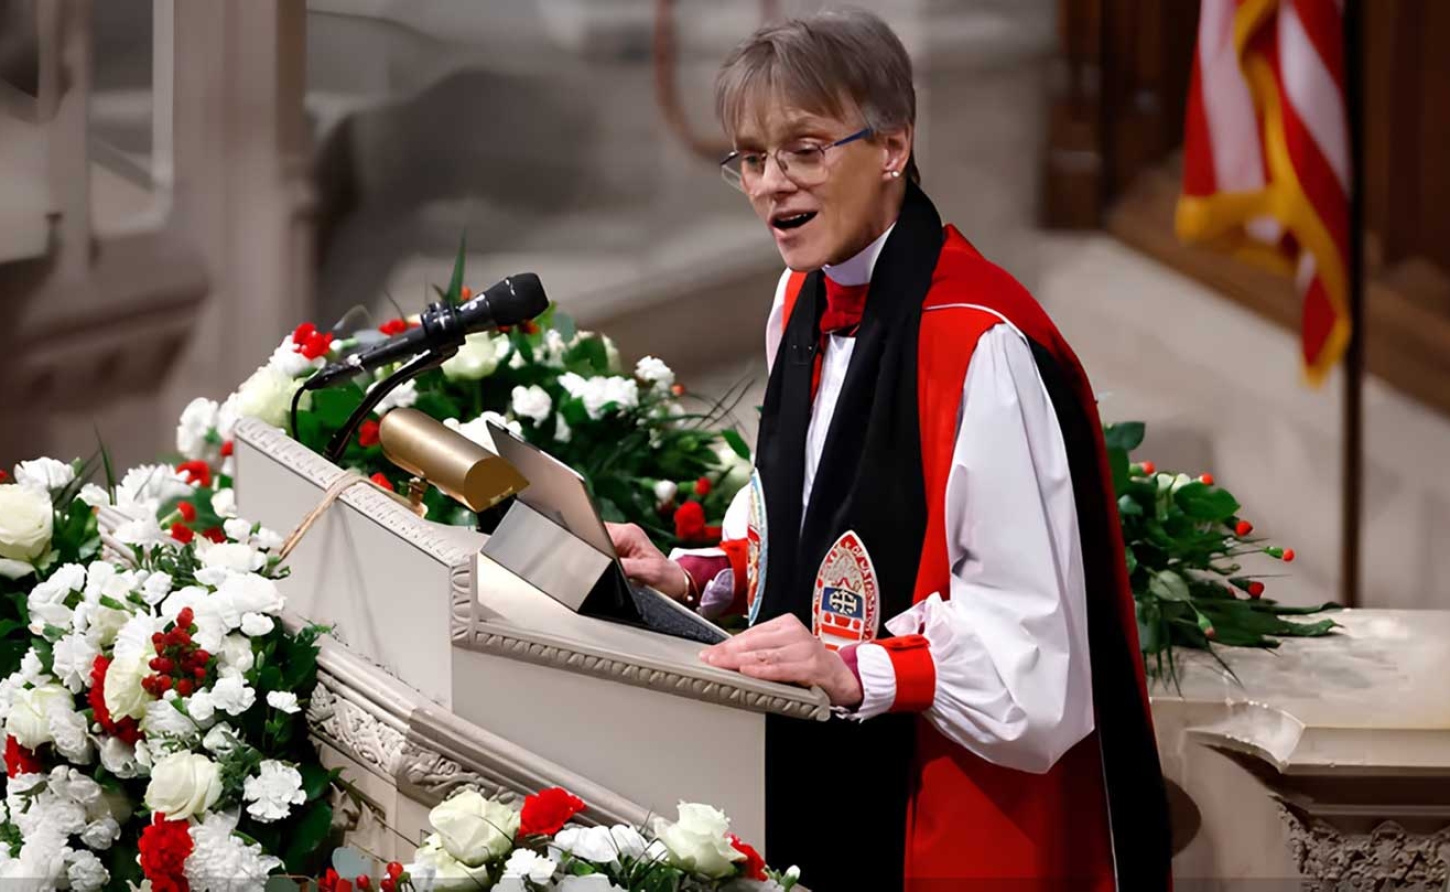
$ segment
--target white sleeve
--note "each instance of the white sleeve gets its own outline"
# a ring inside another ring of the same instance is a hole
[[[1041,774],[1094,728],[1081,547],[1066,449],[1053,407],[1024,336],[1005,323],[988,330],[977,345],[966,376],[956,444],[946,490],[946,531],[952,576],[947,599],[936,593],[886,624],[895,635],[921,634],[927,639],[935,677],[934,695],[925,715],[944,735],[986,760],[1008,767]],[[890,651],[874,643],[857,648],[858,665],[866,697],[854,717],[865,718],[890,710],[895,698],[897,666]]]

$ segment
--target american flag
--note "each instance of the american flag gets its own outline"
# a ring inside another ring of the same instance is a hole
[[[1266,264],[1294,276],[1302,301],[1301,341],[1307,378],[1318,384],[1341,356],[1350,339],[1349,272],[1351,161],[1347,119],[1343,0],[1203,0],[1185,132],[1183,192],[1177,208],[1176,229],[1182,240],[1226,247],[1246,259]]]

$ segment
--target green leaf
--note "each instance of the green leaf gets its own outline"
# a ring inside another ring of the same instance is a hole
[[[552,326],[566,342],[574,338],[578,330],[575,320],[568,314],[558,310],[553,313],[552,320]]]
[[[1130,576],[1138,569],[1138,561],[1135,553],[1130,545],[1125,548],[1125,558],[1127,567],[1127,571]]]
[[[307,863],[327,838],[331,829],[332,809],[327,803],[319,801],[311,805],[292,831],[291,840],[283,857],[288,871],[294,873],[304,873]]]
[[[362,402],[363,394],[355,384],[347,387],[317,390],[313,392],[312,408],[307,414],[316,418],[325,426],[332,429],[340,428]]]
[[[1106,425],[1104,429],[1104,437],[1107,448],[1111,450],[1120,450],[1125,453],[1130,453],[1141,445],[1145,436],[1146,425],[1141,422],[1121,422],[1113,424]]]
[[[1161,611],[1154,602],[1139,602],[1136,606],[1136,611],[1140,648],[1143,653],[1158,653],[1168,646],[1169,642],[1163,634]]]
[[[445,298],[446,302],[451,305],[457,305],[460,299],[463,282],[466,247],[466,233],[460,236],[460,241],[448,289]]]
[[[1187,583],[1179,573],[1171,570],[1163,570],[1153,575],[1149,585],[1150,592],[1157,597],[1165,601],[1184,602],[1190,600],[1190,592]]]
[[[339,772],[335,770],[330,771],[315,764],[304,764],[299,769],[302,776],[302,788],[309,802],[317,800],[324,794],[333,780],[337,777]]]
[[[721,431],[721,435],[725,441],[736,455],[743,459],[750,460],[752,455],[750,449],[744,438],[736,431],[728,428]]]
[[[1228,491],[1198,482],[1192,482],[1181,487],[1174,496],[1174,502],[1187,516],[1197,521],[1220,522],[1235,514],[1240,508],[1239,503]]]
[[[1120,515],[1125,516],[1140,516],[1144,513],[1140,504],[1129,495],[1125,494],[1118,499],[1118,507]]]

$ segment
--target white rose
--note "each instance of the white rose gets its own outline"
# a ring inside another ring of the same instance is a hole
[[[15,468],[14,478],[17,484],[51,492],[61,490],[75,480],[75,471],[72,466],[52,458],[43,457],[34,460],[21,462]]]
[[[751,461],[738,455],[728,444],[722,442],[716,446],[716,454],[725,472],[719,484],[720,488],[737,490],[745,486],[749,483],[753,468]]]
[[[236,408],[242,416],[256,418],[275,427],[283,427],[288,418],[292,398],[302,383],[279,370],[268,366],[263,366],[244,382],[238,390]]]
[[[296,693],[280,691],[272,691],[267,694],[266,701],[271,707],[288,714],[294,714],[300,711]]]
[[[137,776],[140,772],[136,756],[135,747],[115,737],[106,736],[100,747],[100,762],[107,771],[120,778],[129,778]]]
[[[668,480],[661,480],[656,482],[653,488],[653,492],[658,505],[663,506],[670,504],[674,501],[678,492],[678,487],[676,483]]]
[[[658,835],[666,847],[675,866],[712,878],[723,878],[734,871],[733,863],[744,859],[745,855],[734,849],[728,838],[729,820],[724,813],[708,805],[680,802],[678,823],[664,825]]]
[[[662,390],[668,390],[675,382],[675,374],[671,368],[661,360],[652,356],[645,356],[637,363],[635,371],[636,377],[645,382],[648,386]]]
[[[49,496],[43,491],[17,484],[0,484],[0,558],[29,562],[41,556],[49,547],[53,532],[54,512]]]
[[[95,759],[95,752],[90,738],[87,733],[87,724],[84,716],[72,709],[64,709],[56,708],[49,713],[49,729],[54,747],[66,760],[75,765],[87,765]]]
[[[406,867],[417,889],[427,892],[443,892],[447,890],[477,890],[490,888],[490,879],[487,866],[470,867],[451,856],[442,846],[439,835],[435,833],[429,836],[417,851],[415,863]]]
[[[455,355],[444,363],[441,368],[445,376],[451,380],[477,381],[492,374],[506,354],[507,337],[481,333],[468,336],[464,344],[460,347]],[[500,350],[497,340],[503,340],[506,349]]]
[[[180,418],[176,432],[176,449],[186,458],[192,460],[207,459],[213,445],[207,439],[212,430],[216,427],[219,408],[217,401],[199,397],[191,401],[185,408]]]
[[[474,867],[501,856],[510,849],[520,823],[519,814],[507,806],[486,798],[475,790],[467,790],[432,808],[429,815],[430,823],[438,833],[443,848],[454,858],[466,865]]]
[[[50,714],[54,711],[74,711],[74,701],[71,693],[59,684],[47,684],[36,687],[15,691],[5,723],[6,732],[22,746],[33,751],[42,745],[51,742],[53,738],[50,726]]]
[[[135,653],[116,657],[108,666],[104,679],[104,699],[107,709],[116,721],[124,717],[140,719],[145,715],[147,704],[153,700],[142,687],[141,681],[149,672],[148,661],[144,653]]]
[[[223,518],[234,518],[237,513],[235,491],[231,488],[217,490],[212,497],[212,508],[217,515]]]
[[[222,795],[222,785],[219,768],[211,759],[199,754],[184,752],[167,756],[152,767],[150,780],[143,800],[153,812],[163,813],[167,820],[182,820],[201,815],[210,809]]]
[[[7,558],[0,558],[0,578],[18,580],[35,572],[35,567],[31,564],[24,561],[20,561]]]
[[[535,385],[528,387],[517,386],[513,388],[511,407],[515,415],[532,419],[536,423],[542,423],[547,417],[552,408],[552,400],[548,393],[541,387]]]

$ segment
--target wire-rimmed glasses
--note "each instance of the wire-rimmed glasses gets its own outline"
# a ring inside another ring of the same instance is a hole
[[[783,174],[802,187],[818,186],[826,179],[825,150],[873,136],[873,129],[868,127],[825,145],[818,145],[797,141],[777,149],[773,153],[733,151],[720,162],[721,177],[735,189],[748,194],[754,190],[764,176],[769,157],[773,155]]]

